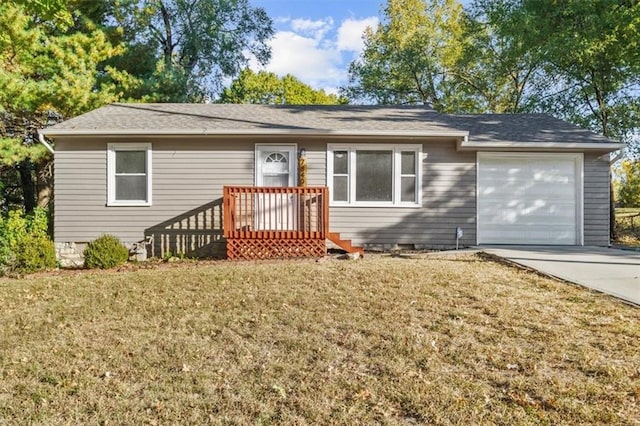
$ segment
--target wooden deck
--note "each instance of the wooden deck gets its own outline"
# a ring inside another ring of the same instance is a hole
[[[224,186],[223,193],[224,236],[227,241],[227,258],[232,259],[258,259],[304,257],[320,257],[326,255],[326,240],[329,236],[329,196],[327,187],[272,187]]]

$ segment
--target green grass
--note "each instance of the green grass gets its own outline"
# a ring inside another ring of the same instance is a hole
[[[472,256],[426,255],[403,257],[368,255],[363,261],[313,261],[184,263],[147,269],[97,272],[67,272],[0,281],[0,424],[449,424],[634,424],[640,417],[640,310],[615,299]]]

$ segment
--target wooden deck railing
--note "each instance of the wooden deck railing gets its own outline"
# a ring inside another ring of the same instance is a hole
[[[327,237],[329,221],[328,202],[328,189],[324,187],[266,187],[224,186],[223,191],[223,198],[224,234],[225,238],[237,240],[254,239],[274,239],[323,240]]]

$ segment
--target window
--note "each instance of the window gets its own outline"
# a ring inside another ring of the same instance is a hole
[[[395,205],[419,206],[421,202],[420,171],[421,145],[355,145],[351,146],[337,145],[329,145],[327,161],[328,179],[332,204],[339,205],[397,206]]]
[[[264,164],[262,165],[263,181],[264,186],[270,186],[279,187],[288,186],[289,176],[289,166],[287,157],[283,153],[275,152],[268,155],[264,161]]]
[[[145,143],[122,143],[120,144],[108,144],[107,160],[108,164],[108,177],[107,188],[108,196],[107,205],[120,206],[151,206],[151,144]]]
[[[348,165],[349,151],[333,151],[333,184],[332,188],[333,200],[336,201],[348,202],[349,187],[348,183],[349,171]]]

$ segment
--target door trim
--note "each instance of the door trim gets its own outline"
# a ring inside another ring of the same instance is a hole
[[[263,186],[263,183],[261,153],[267,150],[277,152],[288,152],[290,161],[289,170],[289,186],[297,186],[298,170],[297,144],[280,144],[260,143],[256,143],[254,151],[254,186]]]

